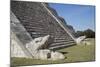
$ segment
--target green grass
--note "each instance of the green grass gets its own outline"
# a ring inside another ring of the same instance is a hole
[[[66,48],[60,50],[56,50],[63,53],[65,53],[63,54],[67,57],[63,60],[52,61],[50,60],[38,60],[34,59],[20,58],[11,58],[11,65],[14,66],[18,66],[23,65],[21,66],[26,65],[30,65],[43,64],[51,64],[64,63],[78,62],[90,61],[94,61],[95,59],[95,46],[94,39],[92,39],[90,40],[91,44],[92,45],[77,45]]]

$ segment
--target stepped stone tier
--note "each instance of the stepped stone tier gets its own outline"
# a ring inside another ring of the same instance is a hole
[[[11,1],[11,53],[12,57],[20,57],[19,55],[21,55],[21,57],[27,57],[31,58],[40,59],[48,59],[48,58],[52,60],[60,59],[64,59],[65,58],[63,54],[62,53],[53,51],[53,50],[63,48],[69,46],[74,45],[78,42],[75,41],[80,41],[79,39],[77,40],[74,36],[75,32],[72,26],[68,25],[65,20],[61,17],[59,17],[57,13],[53,8],[49,7],[49,4],[40,2],[33,2],[17,1]]]
[[[47,48],[52,49],[56,48],[65,47],[70,45],[74,45],[75,43],[74,39],[71,37],[75,37],[70,34],[73,34],[69,32],[73,32],[74,33],[73,27],[68,25],[67,26],[63,18],[59,17],[56,12],[55,10],[50,7],[49,6],[48,4],[37,2],[30,2],[16,1],[12,1],[11,4],[11,10],[19,20],[26,30],[31,36],[33,39],[39,37],[47,35],[50,35],[50,39],[51,39],[49,42],[50,46]],[[65,30],[66,28],[67,32]]]
[[[12,11],[10,15],[11,15],[11,57],[19,57],[32,58],[44,60],[53,60],[64,59],[65,57],[62,53],[49,50],[50,49],[42,49],[45,47],[46,48],[47,45],[48,47],[48,42],[50,35],[44,36],[45,37],[40,37],[32,39],[31,37],[20,22],[13,13]]]

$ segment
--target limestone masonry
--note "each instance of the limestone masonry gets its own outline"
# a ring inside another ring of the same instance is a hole
[[[11,57],[21,57],[32,58],[46,60],[54,60],[63,59],[65,58],[63,54],[54,50],[58,49],[73,45],[74,45],[78,42],[76,41],[81,41],[80,39],[78,40],[74,37],[75,32],[72,26],[68,25],[65,20],[61,17],[58,16],[57,12],[46,3],[36,2],[32,2],[16,1],[12,1],[11,4]],[[83,39],[82,37],[81,39]]]

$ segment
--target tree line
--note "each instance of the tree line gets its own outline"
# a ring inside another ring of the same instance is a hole
[[[82,36],[84,36],[85,34],[86,38],[95,38],[95,32],[93,30],[89,29],[82,31],[77,31],[75,36],[77,37]]]

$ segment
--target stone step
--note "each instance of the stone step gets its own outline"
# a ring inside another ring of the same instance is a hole
[[[58,40],[68,40],[66,39],[71,40],[73,39],[66,37],[62,37],[56,38],[56,37],[53,39]]]
[[[62,44],[55,46],[50,46],[49,49],[58,49],[65,48],[69,46],[75,45],[77,43],[72,43],[68,44],[63,44],[62,46]]]
[[[33,27],[28,26],[24,26],[27,27],[30,29],[39,29],[43,30],[45,28],[41,27],[35,27],[31,26]]]
[[[34,28],[27,28],[27,31],[33,32],[36,31],[42,31],[46,29],[42,29],[36,28],[38,29]]]
[[[58,37],[69,37],[69,35],[67,33],[66,35],[62,33],[56,33],[55,36]]]
[[[55,46],[62,45],[66,44],[75,43],[74,41],[68,41],[64,42],[54,42],[49,46]]]
[[[25,26],[23,27],[30,28],[35,27],[40,28],[44,28],[44,25],[38,24],[26,24],[28,25],[22,24]]]
[[[32,27],[32,26],[36,25],[39,26],[37,25],[44,26],[44,24],[33,22],[34,23],[24,22],[23,25],[27,26],[28,25]]]
[[[69,40],[65,39],[63,40],[54,40],[54,43],[61,42],[70,42],[74,40]]]

